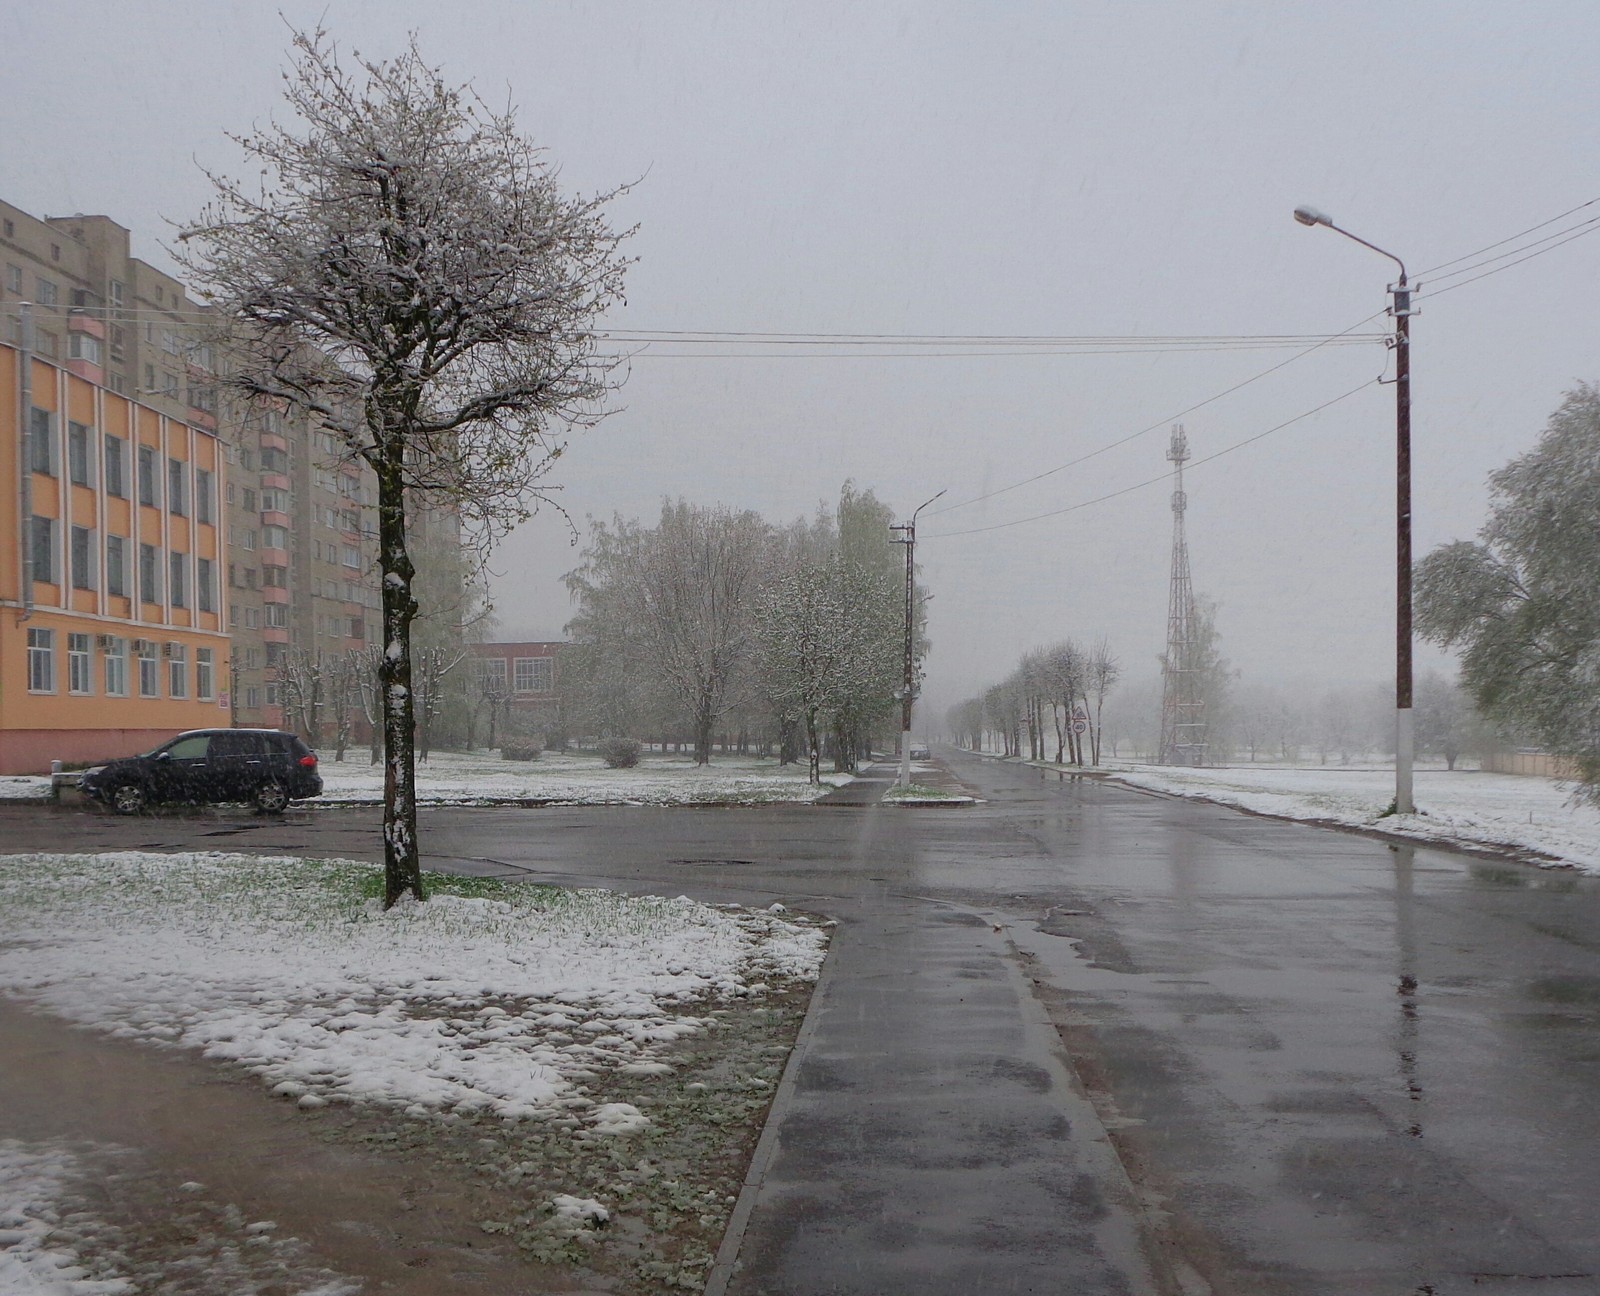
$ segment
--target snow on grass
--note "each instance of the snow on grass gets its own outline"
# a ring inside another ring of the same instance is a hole
[[[133,1296],[137,1293],[206,1291],[239,1296],[355,1296],[362,1286],[308,1262],[304,1245],[296,1238],[279,1236],[274,1221],[250,1219],[235,1206],[206,1199],[201,1183],[180,1184],[180,1197],[141,1174],[128,1175],[133,1154],[127,1149],[101,1144],[0,1140],[0,1291],[7,1296]],[[161,1198],[157,1214],[121,1211],[121,1223],[101,1214],[108,1200],[87,1190],[111,1177],[119,1185],[109,1204],[125,1209],[127,1194],[141,1195],[148,1210],[152,1186]]]
[[[1420,768],[1414,774],[1414,798],[1421,814],[1383,816],[1394,797],[1394,771],[1383,768],[1233,766],[1197,769],[1136,765],[1108,768],[1115,778],[1132,785],[1182,796],[1198,797],[1280,817],[1372,828],[1425,841],[1453,842],[1538,853],[1591,873],[1600,873],[1600,809],[1572,804],[1570,784],[1548,778]]]
[[[910,784],[905,786],[896,785],[888,790],[880,800],[885,804],[914,805],[928,804],[949,805],[975,804],[978,799],[970,795],[951,792],[916,784]]]
[[[0,776],[0,801],[13,800],[41,800],[49,797],[51,786],[51,779],[49,775],[40,776]]]
[[[533,762],[504,760],[492,753],[437,752],[416,764],[418,797],[420,804],[463,804],[529,800],[573,804],[661,805],[784,802],[809,802],[852,777],[845,774],[824,774],[821,787],[809,784],[803,764],[782,765],[772,758],[718,756],[707,766],[696,766],[691,756],[647,754],[634,769],[609,769],[598,756],[588,753],[545,753]],[[371,765],[365,750],[350,750],[342,763],[332,760],[330,752],[320,752],[325,801],[381,803],[383,792],[383,765]]]
[[[771,913],[591,890],[569,891],[430,874],[431,900],[380,909],[381,869],[364,863],[211,854],[126,853],[0,856],[0,990],[64,1018],[128,1038],[194,1049],[245,1068],[282,1096],[308,1108],[338,1101],[386,1104],[415,1116],[476,1112],[561,1119],[587,1136],[624,1134],[646,1118],[635,1109],[597,1108],[577,1090],[584,1080],[625,1066],[661,1061],[672,1041],[707,1028],[715,1001],[761,994],[767,983],[817,976],[825,939],[815,927]]]
[[[18,1296],[121,1296],[137,1290],[127,1279],[95,1279],[81,1263],[77,1252],[55,1236],[62,1217],[58,1206],[67,1182],[76,1176],[76,1158],[60,1144],[26,1144],[10,1139],[0,1139],[0,1291]]]

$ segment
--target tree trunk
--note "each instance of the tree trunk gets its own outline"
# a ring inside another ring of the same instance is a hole
[[[695,746],[695,761],[697,765],[709,765],[711,757],[712,735],[714,719],[707,707],[703,707],[700,713],[696,716],[694,740]]]
[[[807,710],[805,719],[808,759],[808,782],[813,785],[820,785],[820,766],[821,760],[820,737],[817,725],[817,717],[815,707]]]
[[[406,893],[423,898],[415,800],[414,705],[411,674],[410,629],[418,608],[410,587],[415,572],[407,550],[401,440],[392,430],[386,430],[384,458],[378,471],[378,510],[384,646],[379,665],[385,764],[385,908],[391,907]]]

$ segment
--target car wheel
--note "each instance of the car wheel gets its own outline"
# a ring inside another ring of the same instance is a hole
[[[110,799],[111,808],[118,814],[129,815],[140,813],[145,810],[148,804],[148,798],[144,789],[136,783],[126,783],[117,787],[112,793]]]
[[[289,795],[281,783],[269,782],[260,786],[256,791],[254,798],[255,805],[262,813],[275,814],[283,812],[289,803]]]

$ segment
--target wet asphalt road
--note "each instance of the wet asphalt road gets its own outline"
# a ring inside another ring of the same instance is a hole
[[[781,1101],[730,1293],[1187,1292],[1426,1296],[1600,1293],[1600,885],[1595,880],[1293,825],[948,753],[945,759],[989,801],[968,810],[784,807],[743,810],[440,810],[423,817],[433,867],[821,910],[841,919],[827,973]],[[0,828],[8,849],[215,848],[372,856],[375,814],[345,810],[296,813],[277,823],[228,812],[128,822],[95,813],[4,808]]]

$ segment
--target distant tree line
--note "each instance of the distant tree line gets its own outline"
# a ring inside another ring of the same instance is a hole
[[[976,749],[992,747],[1007,755],[1081,765],[1098,765],[1101,758],[1104,703],[1122,675],[1120,666],[1104,639],[1086,649],[1071,638],[1024,654],[1014,671],[1004,680],[948,710],[946,723],[960,745]]]
[[[698,763],[709,762],[718,746],[806,761],[813,782],[826,756],[838,770],[849,770],[894,732],[895,704],[903,673],[904,557],[890,534],[891,511],[872,494],[846,483],[836,507],[785,525],[772,524],[753,512],[667,500],[654,527],[623,517],[591,525],[591,541],[566,581],[579,610],[566,628],[573,645],[563,659],[564,720],[569,731],[601,738],[626,736],[691,748]],[[915,614],[918,660],[926,646],[919,587]]]

